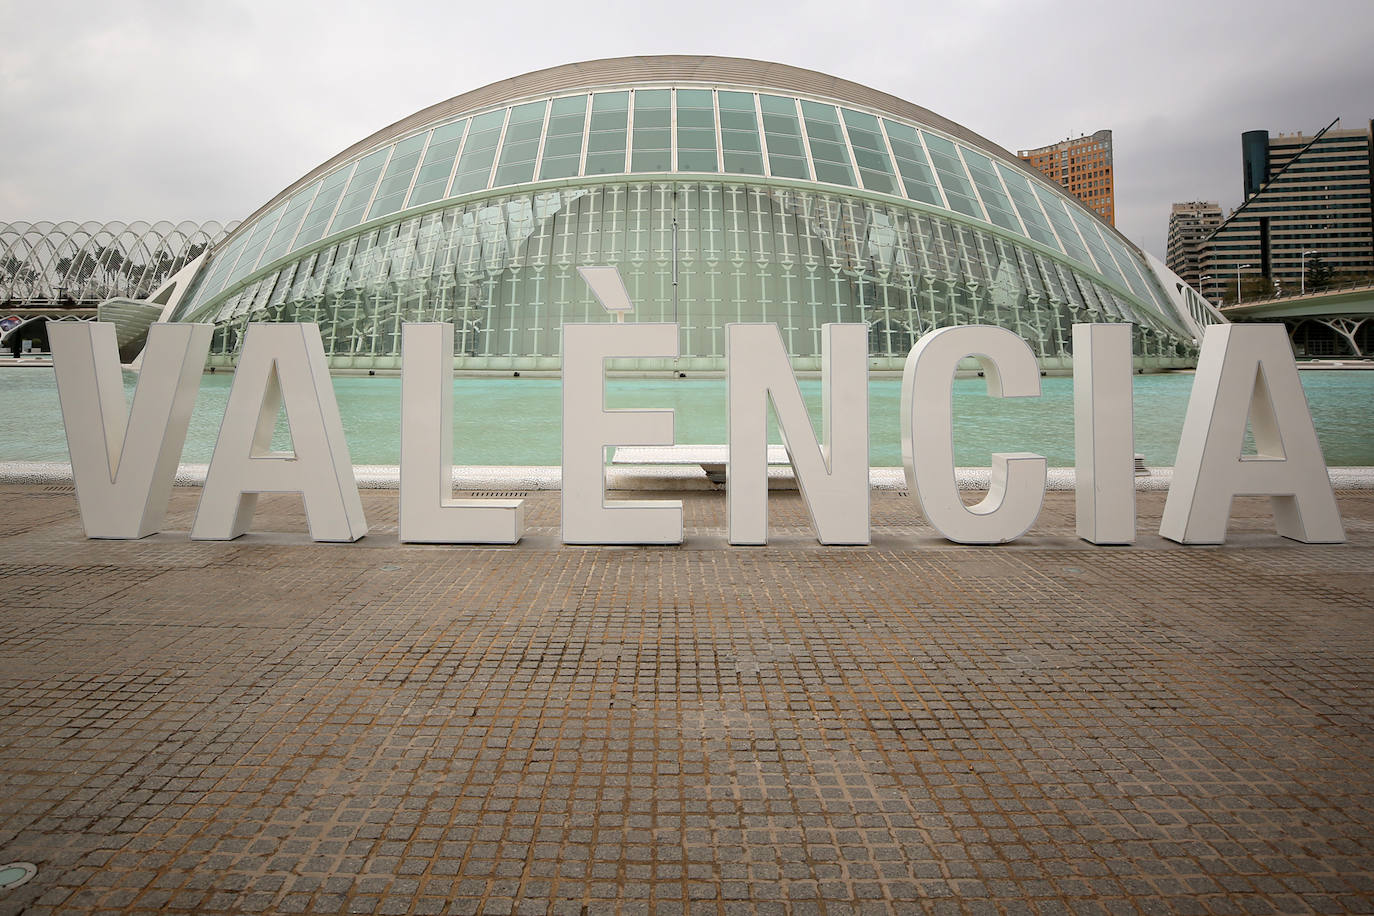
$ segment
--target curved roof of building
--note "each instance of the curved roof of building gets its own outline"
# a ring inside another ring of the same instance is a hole
[[[733,57],[689,55],[650,55],[602,59],[564,64],[507,78],[460,94],[420,110],[377,131],[338,153],[297,180],[244,220],[246,224],[309,182],[363,153],[424,126],[505,103],[579,89],[652,83],[691,83],[771,89],[859,105],[933,127],[1020,167],[1022,163],[1014,154],[961,125],[930,110],[890,94],[842,78],[786,64]]]
[[[876,195],[1042,245],[1045,250],[1100,275],[1121,292],[1163,305],[1139,250],[1083,204],[998,145],[920,106],[847,80],[787,65],[723,57],[651,56],[568,64],[503,80],[423,109],[357,142],[300,178],[245,220],[215,251],[185,307],[185,314],[230,291],[273,264],[383,219],[394,220],[500,190],[538,183],[547,187],[634,175],[714,175],[744,182],[780,184]]]

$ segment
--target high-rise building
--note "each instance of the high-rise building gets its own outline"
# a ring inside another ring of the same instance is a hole
[[[1192,287],[1197,288],[1200,280],[1200,255],[1202,242],[1222,223],[1222,212],[1218,203],[1209,201],[1192,201],[1173,204],[1169,220],[1167,242],[1166,265]]]
[[[1068,139],[1058,143],[1036,149],[1018,151],[1018,157],[1061,185],[1110,224],[1114,225],[1114,192],[1112,134],[1111,130],[1099,130],[1091,135]]]
[[[1249,131],[1242,135],[1242,153],[1244,201],[1202,244],[1199,290],[1212,301],[1237,301],[1238,290],[1242,297],[1296,293],[1305,287],[1310,264],[1319,258],[1325,271],[1351,278],[1374,272],[1374,212],[1371,208],[1371,146],[1374,142],[1374,121],[1354,130],[1338,130],[1339,119],[1314,135],[1291,134],[1272,136],[1264,131]]]

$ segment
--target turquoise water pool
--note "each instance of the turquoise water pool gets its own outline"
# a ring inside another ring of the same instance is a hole
[[[555,465],[560,464],[561,384],[557,379],[461,378],[455,380],[455,461],[460,464]],[[991,399],[981,378],[955,381],[956,462],[963,466],[986,466],[993,451],[1032,451],[1046,456],[1052,466],[1073,466],[1072,378],[1049,377],[1043,379],[1040,399]],[[1328,465],[1374,466],[1374,371],[1328,370],[1300,373]],[[52,369],[0,367],[0,461],[67,461],[67,449]],[[606,394],[611,407],[665,407],[674,409],[678,443],[725,443],[726,382],[720,379],[609,380]],[[393,465],[399,463],[399,378],[337,377],[333,379],[353,463]],[[1151,466],[1172,466],[1194,375],[1178,373],[1134,377],[1136,448]],[[870,382],[870,463],[874,466],[900,466],[899,419],[900,381],[893,379]],[[205,464],[210,458],[232,378],[225,375],[204,375],[182,461]],[[820,382],[802,381],[802,390],[817,426],[820,418]],[[126,395],[131,398],[137,377],[125,372]],[[277,446],[285,449],[289,441],[280,425]]]

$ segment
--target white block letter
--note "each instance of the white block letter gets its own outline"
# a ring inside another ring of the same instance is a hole
[[[191,535],[193,539],[233,539],[250,529],[259,492],[301,492],[311,536],[316,541],[354,541],[366,534],[366,525],[317,324],[249,324]],[[294,453],[275,453],[270,450],[275,421],[284,403]]]
[[[855,545],[870,543],[869,512],[867,325],[863,324],[828,324],[822,327],[823,443],[819,445],[776,323],[727,325],[728,431],[729,444],[727,504],[729,544],[767,544],[767,406],[772,402],[785,447],[818,538],[822,544]]]
[[[957,543],[986,544],[1009,542],[1024,533],[1037,518],[1043,501],[1047,462],[1044,457],[1029,453],[993,453],[991,483],[987,496],[975,506],[964,506],[955,479],[952,434],[952,388],[957,366],[964,357],[976,357],[985,374],[989,397],[1023,397],[1040,395],[1039,371],[1034,355],[1024,340],[1009,330],[992,326],[960,326],[938,329],[923,336],[914,346],[905,363],[902,387],[901,428],[904,471],[911,496],[938,534]]]
[[[514,544],[523,534],[523,500],[452,499],[453,406],[453,325],[436,323],[405,323],[402,329],[402,367],[399,533],[400,542]]]
[[[214,328],[206,324],[152,324],[132,408],[127,415],[114,324],[90,322],[50,322],[48,331],[82,525],[88,538],[138,539],[158,531],[162,525]]]
[[[1076,477],[1076,529],[1078,537],[1096,544],[1129,544],[1134,541],[1136,521],[1132,383],[1132,325],[1124,323],[1073,325],[1073,375]]]
[[[626,324],[568,324],[563,327],[562,541],[571,544],[676,544],[682,542],[682,502],[663,500],[605,500],[605,447],[616,445],[671,445],[673,441],[673,410],[607,410],[604,401],[604,362],[612,357],[674,357],[678,355],[678,324]]]
[[[1161,536],[1186,544],[1223,544],[1234,495],[1270,495],[1279,535],[1308,543],[1340,543],[1346,537],[1286,333],[1282,324],[1229,324],[1207,327],[1160,529]],[[1248,415],[1258,455],[1248,457],[1242,454]]]

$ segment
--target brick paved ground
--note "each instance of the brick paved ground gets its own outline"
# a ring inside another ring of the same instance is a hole
[[[556,545],[557,493],[530,497],[527,544],[503,549],[398,547],[393,492],[363,494],[374,534],[355,546],[309,545],[294,498],[263,498],[258,533],[228,544],[187,540],[197,490],[176,491],[167,533],[139,542],[85,542],[70,490],[8,486],[0,494],[0,858],[38,863],[36,880],[0,896],[0,912],[729,913],[1233,913],[1374,912],[1374,493],[1341,494],[1350,544],[1307,548],[1269,534],[1266,504],[1244,501],[1226,548],[1181,548],[1144,534],[1137,548],[1096,548],[1072,540],[1071,494],[1053,493],[1030,536],[1005,548],[961,548],[936,541],[897,494],[874,494],[875,546],[829,550],[811,542],[795,494],[772,494],[777,541],[767,548],[723,549],[721,496],[686,493],[689,543],[680,549],[586,549]],[[1157,524],[1162,496],[1141,494],[1142,532]]]

